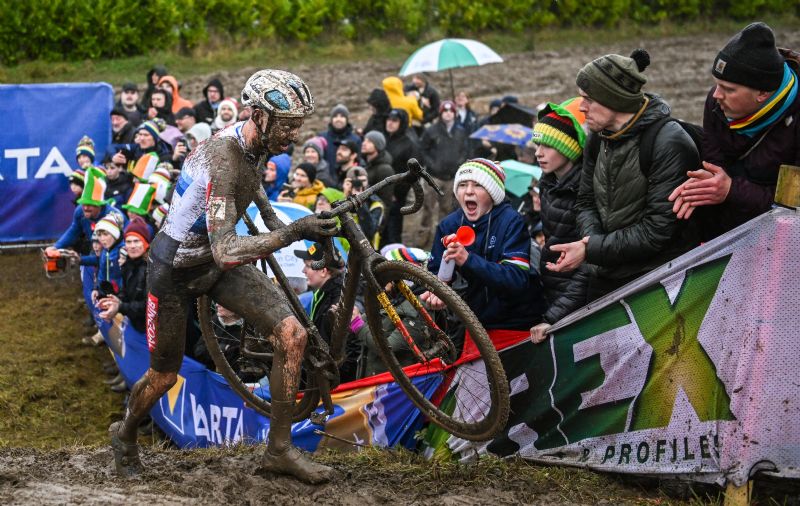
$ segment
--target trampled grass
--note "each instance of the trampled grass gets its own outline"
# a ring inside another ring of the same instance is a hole
[[[16,255],[0,253],[0,377],[0,447],[23,447],[56,448],[72,444],[99,444],[107,439],[106,432],[108,425],[122,415],[122,395],[112,393],[101,381],[106,378],[101,369],[101,362],[109,358],[107,349],[82,346],[80,340],[84,334],[82,323],[88,313],[79,305],[80,287],[77,277],[54,280],[46,279],[38,252]]]

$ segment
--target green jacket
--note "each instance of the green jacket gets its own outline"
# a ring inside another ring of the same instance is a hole
[[[384,334],[388,334],[388,341],[401,365],[406,366],[416,362],[410,349],[400,333],[381,309],[381,324]],[[388,370],[380,357],[377,347],[367,324],[358,331],[358,337],[366,348],[366,358],[365,377],[384,372]],[[424,333],[425,325],[418,320],[418,314],[409,301],[403,299],[402,303],[394,305],[395,309],[417,345],[422,345],[424,341]]]
[[[654,144],[651,168],[647,177],[639,167],[639,145],[643,131],[647,126],[670,113],[669,105],[656,95],[647,94],[649,102],[640,117],[618,132],[590,133],[601,137],[599,153],[596,159],[585,158],[577,203],[577,225],[582,237],[589,236],[586,261],[597,266],[597,277],[615,280],[637,277],[675,258],[695,245],[683,220],[678,220],[667,198],[676,187],[687,179],[686,173],[699,165],[699,154],[690,136],[675,122],[669,122],[660,129]]]

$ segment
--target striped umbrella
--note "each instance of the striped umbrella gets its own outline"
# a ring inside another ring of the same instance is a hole
[[[435,72],[448,70],[450,75],[451,91],[455,97],[452,76],[452,69],[473,66],[479,66],[492,63],[498,63],[504,61],[499,55],[483,43],[468,39],[442,39],[442,40],[425,45],[413,53],[406,61],[400,71],[400,76],[406,76],[424,72]]]

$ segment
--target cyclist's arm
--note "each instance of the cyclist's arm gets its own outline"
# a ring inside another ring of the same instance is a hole
[[[241,215],[236,206],[236,180],[238,173],[236,154],[229,156],[231,150],[220,149],[209,158],[212,171],[206,194],[206,216],[209,239],[214,260],[221,269],[226,270],[264,258],[273,252],[294,242],[297,238],[293,230],[288,227],[255,236],[238,236],[235,227]],[[244,161],[238,160],[242,166]]]
[[[285,225],[277,216],[269,201],[263,186],[261,186],[257,192],[254,201],[266,226],[272,231],[285,227]]]

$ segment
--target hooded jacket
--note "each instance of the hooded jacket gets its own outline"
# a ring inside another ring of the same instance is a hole
[[[367,100],[368,104],[374,107],[376,111],[369,118],[363,130],[365,134],[370,131],[376,130],[386,135],[385,125],[388,114],[391,109],[391,105],[385,90],[376,88],[372,90]]]
[[[146,75],[146,79],[147,87],[141,99],[140,103],[142,107],[145,111],[149,106],[152,93],[156,88],[158,86],[152,82],[153,75],[163,76],[167,75],[167,69],[163,66],[156,66],[151,68]]]
[[[417,101],[412,97],[405,96],[404,94],[402,81],[397,77],[392,76],[383,79],[382,84],[383,88],[387,95],[392,108],[396,108],[405,110],[409,116],[409,127],[413,120],[423,121],[423,113],[419,106]]]
[[[586,249],[586,262],[598,266],[597,276],[610,280],[627,280],[641,275],[676,257],[694,246],[687,227],[672,210],[673,203],[666,199],[674,189],[686,180],[686,167],[698,167],[699,155],[691,137],[675,122],[670,122],[661,127],[654,144],[652,162],[648,177],[644,175],[639,166],[639,147],[642,133],[647,126],[670,113],[669,105],[656,95],[646,94],[649,102],[639,118],[616,133],[599,132],[600,143],[597,159],[584,158],[579,194],[576,206],[578,227],[581,237],[590,236]]]
[[[169,75],[165,75],[159,80],[157,86],[160,87],[164,83],[169,83],[173,89],[172,98],[172,113],[176,113],[181,109],[185,107],[192,108],[194,104],[190,101],[181,97],[178,83],[175,77]]]
[[[540,215],[545,241],[540,258],[539,268],[548,308],[544,316],[545,321],[552,324],[587,303],[586,294],[589,270],[585,263],[576,270],[571,272],[554,272],[546,268],[545,264],[549,262],[555,263],[561,254],[550,250],[553,245],[573,242],[581,240],[576,221],[577,213],[574,208],[578,196],[581,174],[581,165],[579,160],[566,176],[559,180],[553,173],[543,175],[540,182],[541,211]]]
[[[219,102],[212,104],[208,99],[208,88],[213,86],[220,90],[220,101],[225,97],[222,82],[216,78],[212,78],[203,89],[204,100],[195,105],[194,109],[197,121],[211,124],[214,120],[216,116],[216,107],[218,106]]]
[[[270,201],[277,201],[278,197],[282,190],[282,186],[287,182],[289,173],[291,166],[291,159],[289,155],[284,153],[270,158],[267,163],[272,162],[275,164],[276,170],[276,180],[271,183],[264,182],[263,185],[265,191]]]
[[[466,302],[486,329],[527,330],[540,321],[545,308],[540,281],[536,272],[530,269],[530,240],[525,228],[525,223],[506,200],[473,223],[469,222],[460,208],[444,218],[437,228],[427,269],[437,274],[445,247],[441,243],[442,236],[454,233],[461,225],[472,226],[476,235],[475,243],[465,248],[469,253],[467,260],[461,267],[456,266],[456,270],[467,283],[467,288],[457,291]]]
[[[317,196],[326,187],[319,179],[315,179],[310,187],[304,188],[297,190],[294,199],[293,197],[293,202],[305,206],[313,211],[315,209]]]

